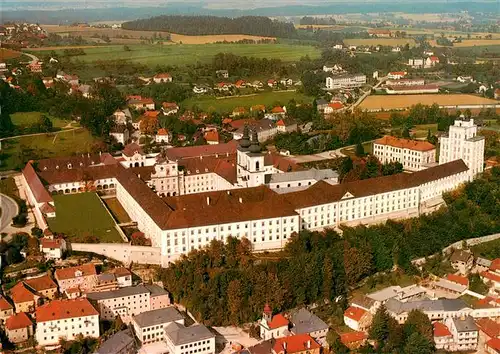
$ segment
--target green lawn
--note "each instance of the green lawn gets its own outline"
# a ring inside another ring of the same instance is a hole
[[[12,121],[14,125],[22,127],[26,127],[32,124],[37,122],[43,113],[41,112],[19,112],[10,115]],[[68,125],[70,122],[59,118],[53,117],[47,114],[46,114],[51,120],[54,128],[62,128]]]
[[[244,107],[248,109],[254,105],[262,104],[266,106],[285,105],[292,99],[294,99],[298,102],[311,103],[313,98],[300,93],[291,91],[268,91],[261,93],[244,97],[233,97],[217,99],[213,96],[209,96],[193,97],[182,102],[184,103],[181,104],[189,109],[195,105],[204,111],[216,111],[221,113],[226,112],[232,112],[235,107]]]
[[[308,55],[312,58],[318,58],[320,55],[320,50],[311,46],[301,46],[286,44],[215,44],[193,45],[182,44],[162,45],[147,45],[140,44],[136,45],[129,45],[130,51],[125,51],[122,45],[118,45],[104,46],[92,48],[84,48],[85,55],[75,56],[71,59],[87,63],[91,62],[111,60],[129,60],[133,62],[150,66],[163,65],[161,66],[174,65],[180,66],[200,62],[210,62],[215,54],[222,52],[228,53],[232,53],[239,56],[246,56],[272,59],[275,58],[285,61],[297,61],[302,57]],[[35,55],[50,54],[50,51],[36,51]],[[62,50],[58,50],[56,54],[62,55]]]
[[[78,241],[83,242],[86,236],[97,236],[101,242],[122,242],[122,239],[115,227],[115,222],[101,202],[96,193],[78,193],[80,194],[58,195],[54,196],[56,211],[56,217],[47,219],[52,232],[63,233],[68,236],[70,240],[74,242]]]
[[[64,131],[34,136],[26,136],[2,141],[2,150],[0,150],[0,170],[18,169],[23,167],[27,161],[45,158],[65,156],[91,152],[91,146],[98,141],[84,128],[71,131]]]

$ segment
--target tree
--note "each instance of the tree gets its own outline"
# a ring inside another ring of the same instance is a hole
[[[344,265],[347,281],[349,285],[354,285],[361,279],[367,275],[371,273],[372,265],[372,258],[370,254],[364,250],[358,247],[353,247],[348,244],[348,242],[345,242],[344,247]]]
[[[436,349],[433,340],[429,340],[428,338],[417,331],[412,333],[406,342],[403,352],[406,354],[428,354],[435,353]]]
[[[433,340],[433,328],[428,316],[419,310],[412,310],[408,315],[407,321],[405,323],[403,327],[403,331],[405,336],[405,338],[409,338],[413,333],[417,332],[429,340]]]
[[[381,305],[373,317],[372,323],[368,333],[369,334],[369,338],[377,342],[379,346],[383,346],[387,340],[389,336],[390,328],[390,321],[393,320],[391,316],[388,313],[384,305]]]
[[[487,294],[489,289],[488,287],[483,281],[478,273],[473,273],[469,275],[469,289],[474,292],[485,295]]]
[[[230,318],[234,324],[239,324],[239,312],[241,311],[243,295],[242,290],[242,285],[239,280],[232,280],[229,284],[227,292],[228,302],[228,306],[230,314]]]
[[[336,331],[332,329],[330,329],[327,335],[326,340],[332,353],[341,354],[346,354],[350,352],[348,348],[341,342],[340,337]]]
[[[363,146],[361,142],[358,142],[356,145],[356,152],[355,152],[357,157],[363,157],[365,155],[365,151]]]
[[[128,45],[124,45],[123,48],[123,50],[127,52],[131,51],[130,47]]]
[[[409,126],[405,126],[402,131],[402,137],[408,139],[412,138],[410,136],[410,131],[408,127]]]
[[[43,230],[37,227],[33,227],[31,230],[31,234],[34,236],[39,238],[43,236]]]

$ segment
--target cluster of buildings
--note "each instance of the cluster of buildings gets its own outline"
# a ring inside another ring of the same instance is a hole
[[[432,155],[432,150],[407,142],[400,146],[391,139],[378,141],[375,153],[386,161],[399,161],[415,172],[339,184],[335,174],[304,169],[283,156],[261,151],[257,131],[253,131],[251,137],[246,127],[240,140],[223,144],[165,149],[161,154],[145,154],[137,144],[129,144],[117,158],[107,154],[92,156],[39,160],[36,167],[29,162],[23,170],[23,181],[39,225],[46,227],[46,219],[58,214],[51,194],[63,194],[94,190],[114,194],[132,219],[151,241],[153,246],[161,250],[162,264],[166,265],[192,250],[207,245],[213,240],[224,240],[229,236],[249,239],[255,252],[281,249],[293,233],[304,229],[319,230],[347,225],[378,223],[389,219],[408,218],[433,210],[443,203],[441,195],[482,172],[483,164],[484,139],[476,135],[477,128],[472,121],[457,120],[442,144],[439,163],[423,169]]]
[[[336,74],[326,78],[326,86],[327,90],[349,89],[358,88],[364,86],[367,82],[366,75],[362,74]]]
[[[417,69],[424,69],[431,68],[440,63],[439,57],[432,55],[426,58],[413,58],[409,59],[407,65],[412,68]]]
[[[404,71],[399,71],[397,72],[391,72],[387,75],[387,79],[388,78],[383,86],[383,88],[387,94],[393,95],[416,94],[433,94],[439,92],[439,86],[432,84],[426,84],[424,79],[418,78],[406,78],[408,72]]]

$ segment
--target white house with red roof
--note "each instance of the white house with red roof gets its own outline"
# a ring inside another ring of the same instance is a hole
[[[168,73],[158,73],[160,74],[156,74],[153,78],[153,81],[156,83],[163,83],[172,82],[172,76]]]
[[[168,130],[164,128],[160,128],[155,136],[155,142],[158,143],[167,143],[167,144],[171,142],[171,134]]]
[[[342,102],[338,101],[335,101],[330,103],[325,107],[324,112],[326,114],[331,114],[338,110],[343,108],[344,106]]]
[[[356,331],[366,330],[367,321],[370,322],[368,318],[371,318],[371,313],[359,307],[355,306],[349,306],[344,313],[344,323],[350,328]]]
[[[407,75],[407,72],[405,71],[392,71],[394,72],[389,72],[387,76],[388,79],[397,79],[395,80],[401,79]]]
[[[340,339],[342,343],[350,349],[356,349],[365,344],[365,343],[368,338],[368,334],[364,332],[360,331],[355,331],[357,332],[349,332],[343,333],[340,335]]]
[[[220,143],[220,136],[217,130],[215,129],[211,129],[213,130],[209,130],[204,133],[204,138],[208,145],[216,145]]]
[[[45,259],[49,260],[50,259],[61,259],[63,255],[66,250],[66,241],[62,238],[44,237],[40,239],[40,250],[44,255]]]
[[[281,314],[277,314],[273,316],[271,307],[267,303],[264,308],[262,320],[259,322],[260,330],[260,337],[265,340],[268,340],[274,338],[280,338],[289,335],[288,326],[289,328],[289,321]]]
[[[20,343],[26,341],[29,337],[33,335],[33,324],[31,320],[26,313],[20,312],[8,318],[5,323],[5,332],[10,342],[15,343]]]
[[[4,321],[9,317],[14,314],[14,308],[12,304],[2,295],[0,295],[0,321]]]
[[[171,115],[177,114],[179,110],[179,106],[174,102],[163,102],[162,104],[162,108],[163,114],[168,116]]]
[[[433,336],[436,348],[436,349],[441,350],[448,350],[453,344],[453,338],[452,334],[448,328],[444,323],[440,322],[433,322]]]
[[[80,299],[60,300],[54,300],[36,309],[36,323],[37,323],[35,335],[37,341],[39,345],[44,346],[58,345],[61,337],[68,341],[75,340],[78,336],[98,338],[100,336],[99,323],[99,313],[86,298],[78,298]]]

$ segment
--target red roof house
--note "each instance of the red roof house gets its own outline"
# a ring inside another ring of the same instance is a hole
[[[272,350],[273,354],[281,354],[279,353],[288,354],[305,352],[307,351],[311,353],[315,352],[319,353],[321,346],[308,334],[300,334],[296,335],[290,336],[276,339],[275,343]]]

